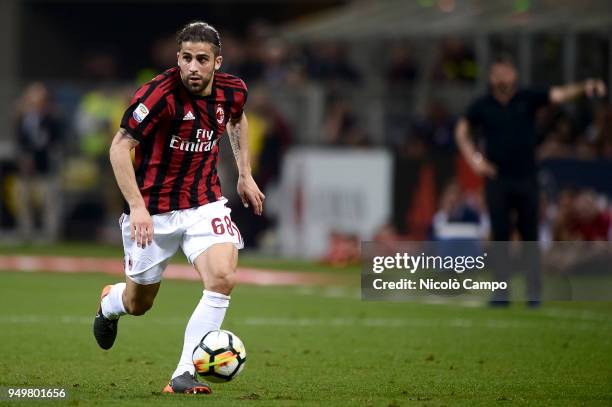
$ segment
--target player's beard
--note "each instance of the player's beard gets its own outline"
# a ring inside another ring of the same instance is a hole
[[[209,77],[206,78],[200,75],[190,75],[185,78],[183,78],[183,82],[186,88],[193,94],[197,95],[201,95],[203,91],[207,88],[209,84],[212,79],[212,72]],[[192,78],[197,78],[197,80],[192,80]]]

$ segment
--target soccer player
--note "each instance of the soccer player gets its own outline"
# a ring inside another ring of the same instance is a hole
[[[516,68],[510,59],[501,57],[492,64],[489,71],[489,92],[472,103],[464,116],[458,122],[455,135],[459,149],[467,162],[475,172],[486,178],[485,197],[491,220],[492,237],[494,241],[510,241],[512,226],[512,213],[516,212],[516,225],[522,241],[538,241],[538,202],[539,194],[537,181],[535,117],[538,108],[550,103],[564,103],[582,95],[603,97],[606,93],[606,85],[599,79],[590,79],[583,82],[547,88],[518,88],[518,76]],[[539,268],[536,264],[538,252],[526,257],[535,265],[527,268],[527,293],[529,305],[538,306],[540,299],[540,281]],[[496,276],[498,281],[508,281],[507,261],[503,252],[496,256]],[[481,128],[485,144],[484,153],[478,150],[471,137],[473,128]],[[508,292],[504,291],[492,299],[491,306],[508,305]]]
[[[212,393],[209,385],[197,381],[191,356],[196,345],[207,332],[220,328],[230,301],[230,294],[234,286],[238,250],[244,246],[239,230],[232,221],[226,199],[221,195],[220,182],[217,174],[218,140],[227,129],[239,172],[237,190],[245,207],[251,205],[256,215],[262,215],[264,196],[251,175],[248,148],[248,123],[243,110],[247,97],[247,88],[241,79],[218,71],[222,63],[220,36],[215,28],[204,22],[192,22],[177,33],[177,66],[164,72],[137,90],[110,147],[110,159],[117,183],[126,201],[126,210],[120,219],[125,257],[126,282],[103,287],[99,308],[93,324],[94,335],[100,347],[110,350],[116,338],[119,317],[125,314],[142,315],[151,308],[168,261],[180,247],[202,279],[205,290],[186,327],[182,352],[177,367],[164,391],[170,393]],[[135,149],[135,164],[131,160],[131,149]]]

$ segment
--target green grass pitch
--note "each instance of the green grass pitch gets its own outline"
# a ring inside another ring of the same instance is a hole
[[[199,298],[201,287],[195,282],[164,281],[153,309],[143,317],[124,317],[119,324],[119,337],[110,352],[98,349],[90,330],[100,288],[118,277],[102,275],[0,272],[0,387],[64,387],[69,393],[68,401],[0,401],[1,405],[148,405],[291,406],[518,405],[612,405],[612,303],[547,303],[540,310],[530,310],[519,304],[505,310],[447,305],[366,302],[360,301],[358,286],[317,288],[240,286],[235,289],[224,326],[243,338],[249,358],[243,374],[231,383],[213,385],[212,396],[161,395],[162,390],[178,360],[185,323]]]

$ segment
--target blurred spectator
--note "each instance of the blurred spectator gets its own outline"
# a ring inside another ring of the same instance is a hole
[[[399,83],[406,83],[413,82],[417,77],[417,68],[412,58],[410,47],[405,44],[399,44],[392,46],[390,53],[390,62],[386,74],[386,78],[389,85],[396,85]]]
[[[365,146],[369,145],[368,137],[348,101],[342,97],[332,97],[327,110],[326,116],[323,122],[323,133],[325,142],[334,146]]]
[[[588,140],[587,138],[582,136],[578,138],[575,144],[575,158],[581,160],[594,160],[598,158],[598,149],[596,145]]]
[[[488,233],[487,223],[476,207],[467,198],[456,181],[451,181],[445,188],[441,197],[439,210],[435,213],[432,223],[432,236],[434,240],[482,240],[486,238]]]
[[[608,268],[611,254],[609,246],[605,241],[609,240],[611,229],[611,220],[610,211],[604,198],[597,195],[594,191],[585,189],[577,193],[570,190],[563,190],[560,195],[553,233],[554,240],[547,251],[543,260],[547,270],[557,273],[577,273],[589,272],[593,270],[604,270]],[[572,241],[572,244],[562,244],[561,241]]]
[[[456,152],[456,147],[454,137],[454,128],[456,119],[451,116],[446,106],[440,100],[434,100],[428,104],[425,116],[422,120],[417,120],[415,124],[415,129],[432,149],[439,152]]]
[[[476,63],[474,52],[466,46],[462,40],[453,37],[445,39],[442,44],[440,52],[440,56],[433,73],[433,79],[440,81],[467,82],[474,82],[478,74],[478,67]]]
[[[82,97],[76,113],[75,124],[75,129],[79,138],[80,151],[87,157],[94,160],[100,161],[106,166],[108,146],[113,135],[119,125],[125,105],[127,104],[126,97],[122,90],[113,89],[106,87],[100,87],[85,93]]]
[[[605,206],[600,204],[597,194],[591,190],[583,190],[575,198],[573,211],[574,215],[570,227],[571,235],[577,240],[592,241],[599,240],[604,241],[608,240],[610,233],[611,220],[609,211]]]
[[[289,126],[285,119],[271,100],[269,95],[265,88],[253,88],[250,93],[250,100],[248,113],[249,119],[257,122],[260,127],[259,131],[250,133],[250,141],[252,145],[251,151],[252,155],[251,159],[254,164],[253,172],[258,184],[263,191],[268,184],[277,182],[280,172],[280,168],[284,154],[291,143],[292,139],[291,131]]]
[[[553,241],[562,241],[577,240],[577,236],[575,235],[571,225],[573,221],[574,213],[574,206],[575,192],[569,189],[565,189],[560,192],[557,205],[556,212],[553,216]]]
[[[456,118],[451,116],[445,104],[438,100],[432,100],[427,106],[424,117],[417,117],[414,121],[412,127],[413,131],[410,137],[405,140],[405,147],[404,151],[413,157],[425,159],[432,162],[434,169],[435,185],[441,188],[448,183],[456,174],[455,155],[456,157],[456,147],[454,137],[454,129]]]
[[[557,158],[569,158],[574,157],[576,153],[575,148],[575,135],[574,126],[567,115],[561,114],[550,122],[551,129],[539,129],[545,133],[544,140],[538,148],[537,153],[538,160]],[[548,109],[544,108],[539,111],[547,111]]]
[[[563,241],[585,241],[608,240],[610,235],[611,227],[611,221],[610,212],[606,205],[604,198],[597,195],[594,191],[586,189],[576,193],[567,189],[560,192],[559,199],[558,208],[555,219],[553,234],[554,240]]]
[[[402,157],[414,160],[425,160],[429,161],[428,152],[428,144],[423,134],[417,131],[412,131],[407,134],[402,143],[398,146],[397,153]]]
[[[75,124],[76,131],[79,137],[81,152],[91,159],[102,159],[106,162],[106,155],[110,139],[116,130],[120,121],[123,110],[125,99],[116,95],[111,88],[109,83],[100,85],[83,94],[76,113]],[[104,80],[116,79],[117,63],[116,59],[111,53],[100,53],[92,55],[92,62],[88,62],[88,71],[93,79]]]
[[[546,105],[536,110],[535,123],[535,131],[537,139],[540,143],[546,139],[547,135],[553,127],[556,119],[557,119],[560,107],[556,105]]]
[[[287,62],[287,49],[285,44],[279,40],[268,40],[263,48],[264,57],[263,58],[264,65],[263,70],[263,80],[270,86],[275,87],[284,84],[287,78],[289,68]]]
[[[612,158],[612,110],[608,104],[600,104],[595,107],[592,121],[581,125],[577,125],[575,116],[550,108],[542,109],[538,112],[537,127],[539,138],[544,140],[537,150],[538,160],[561,158],[572,158],[582,160],[593,160],[601,158]]]
[[[266,22],[260,21],[255,21],[247,27],[246,37],[240,40],[239,46],[243,47],[244,58],[241,63],[239,74],[246,83],[251,83],[262,79],[265,69],[265,53],[264,48],[271,36],[271,28]]]
[[[308,64],[307,55],[305,51],[305,47],[303,45],[291,44],[284,44],[287,48],[286,52],[287,54],[287,69],[286,84],[292,86],[300,86],[305,84],[308,80]]]
[[[87,78],[91,80],[102,81],[109,81],[116,80],[118,72],[116,56],[114,52],[110,50],[96,50],[85,57],[83,64],[85,73]]]
[[[232,33],[222,31],[221,35],[223,39],[222,48],[223,63],[220,69],[221,71],[235,75],[240,75],[240,68],[245,58],[245,51],[240,40]]]
[[[153,72],[163,71],[177,64],[177,43],[174,35],[169,35],[157,39],[152,45],[151,52],[152,60],[154,64],[153,68]],[[151,79],[152,78],[148,78],[147,81]],[[152,75],[155,76],[155,73]]]
[[[290,83],[294,84],[304,82],[306,61],[302,51],[298,46],[289,44],[271,35],[269,27],[265,24],[255,23],[248,28],[248,33],[245,39],[238,38],[230,33],[223,33],[222,53],[224,58],[221,70],[244,78],[245,82],[250,85],[263,81],[267,86],[276,87]]]
[[[149,81],[156,76],[158,72],[163,71],[177,64],[177,46],[175,36],[171,35],[161,37],[154,41],[150,49],[152,65],[140,68],[136,76],[136,82],[140,85]]]
[[[324,43],[315,44],[310,48],[309,73],[312,78],[317,80],[332,81],[344,81],[352,83],[360,83],[362,78],[358,71],[349,61],[346,54],[346,47],[339,43],[328,42]]]
[[[95,234],[99,232],[92,233],[92,227],[99,227],[103,226],[102,218],[122,212],[124,202],[119,190],[114,184],[114,179],[108,159],[108,149],[111,140],[119,126],[123,112],[129,102],[131,87],[127,88],[99,87],[84,94],[77,109],[74,126],[77,137],[78,154],[68,159],[65,177],[71,190],[83,194],[82,198],[72,210],[71,215],[75,217],[67,233],[73,237],[78,237],[84,233]],[[108,226],[114,227],[116,223],[114,218],[107,218],[106,222]]]
[[[36,223],[40,223],[42,227],[42,233],[36,235],[42,240],[47,242],[56,240],[58,236],[60,213],[62,205],[57,176],[57,163],[62,141],[59,121],[56,117],[47,87],[43,83],[36,82],[27,86],[17,103],[17,109],[16,134],[18,178],[16,185],[17,195],[19,201],[17,205],[17,217],[19,232],[23,240],[30,241],[34,236],[34,228]]]
[[[595,148],[599,156],[606,158],[612,158],[612,107],[604,102],[596,106],[594,110],[592,122],[586,127],[584,134],[584,140]]]

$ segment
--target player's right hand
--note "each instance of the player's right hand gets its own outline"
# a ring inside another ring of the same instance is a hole
[[[251,175],[244,175],[240,174],[238,178],[237,191],[242,201],[245,208],[249,208],[249,204],[253,205],[254,214],[261,216],[263,212],[263,204],[265,199],[265,195],[261,191]]]
[[[480,154],[480,153],[476,153],[470,163],[472,168],[478,175],[492,179],[496,178],[497,174],[497,170],[496,166]]]
[[[143,248],[152,243],[153,237],[153,223],[152,218],[148,211],[145,207],[138,207],[136,208],[130,208],[130,231],[131,239],[136,241],[138,247]]]

